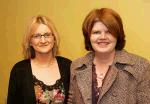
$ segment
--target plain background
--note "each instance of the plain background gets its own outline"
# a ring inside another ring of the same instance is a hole
[[[150,12],[149,14],[150,6],[150,0],[0,0],[0,104],[5,104],[6,102],[7,93],[9,76],[12,66],[18,61],[23,59],[22,53],[22,49],[21,44],[23,35],[24,35],[27,23],[31,17],[40,14],[44,15],[50,18],[54,23],[60,35],[61,42],[60,43],[60,54],[73,60],[87,53],[84,48],[84,43],[81,29],[82,27],[82,23],[85,17],[92,9],[97,8],[106,7],[111,8],[118,12],[123,20],[124,28],[126,36],[126,40],[127,40],[125,48],[128,51],[146,58],[150,61]]]

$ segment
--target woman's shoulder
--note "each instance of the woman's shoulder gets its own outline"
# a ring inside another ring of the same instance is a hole
[[[72,61],[70,59],[63,56],[56,56],[56,58],[59,62],[60,61],[71,63]]]
[[[10,77],[20,77],[18,78],[22,77],[24,77],[22,76],[26,74],[24,73],[28,73],[31,68],[30,64],[30,60],[28,59],[24,60],[22,60],[17,62],[12,68],[10,72]]]
[[[58,62],[58,66],[59,66],[60,70],[63,75],[67,75],[68,76],[70,72],[71,61],[72,62],[70,59],[67,58],[62,56],[56,56],[57,62]],[[68,74],[68,75],[67,74]]]
[[[131,59],[133,63],[132,68],[133,66],[134,71],[133,71],[135,76],[136,76],[138,80],[139,78],[139,81],[144,79],[142,78],[148,78],[150,81],[150,76],[149,78],[150,72],[150,61],[143,57],[135,54],[129,53],[129,54],[132,58]]]
[[[30,59],[26,59],[19,61],[13,66],[16,67],[20,67],[21,65],[21,67],[25,65],[30,64]]]
[[[141,79],[145,74],[150,72],[150,62],[145,58],[136,54],[131,53],[126,51],[122,51],[121,54],[122,58],[119,58],[123,60],[121,61],[125,63],[124,65],[126,65],[126,70],[132,74],[132,75],[138,79]]]
[[[143,64],[146,65],[144,64],[149,64],[149,61],[145,58],[136,54],[131,53],[126,51],[127,50],[120,50],[122,51],[118,51],[116,52],[115,61],[116,62],[127,64],[134,65],[138,65],[141,64],[139,65]]]
[[[94,57],[94,53],[93,52],[89,52],[84,56],[80,57],[76,59],[72,62],[72,66],[79,66],[79,67],[83,65],[90,65],[88,64],[92,63]]]
[[[132,64],[137,65],[149,65],[150,63],[147,59],[139,55],[135,54],[125,51],[124,50],[124,54],[125,52],[128,57],[128,59],[127,60],[132,62]]]
[[[20,61],[19,61],[15,64],[13,65],[15,66],[13,66],[11,71],[14,72],[22,72],[30,67],[30,59],[25,59]]]

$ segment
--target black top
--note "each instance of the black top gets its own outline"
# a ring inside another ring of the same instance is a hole
[[[7,104],[36,104],[36,100],[35,96],[34,85],[33,77],[31,67],[30,59],[28,59],[19,62],[15,64],[11,71],[9,83],[8,94],[7,100]],[[70,60],[60,56],[57,56],[56,58],[57,60],[60,72],[61,78],[64,84],[66,98],[65,99],[65,104],[68,97],[69,83],[70,77],[70,68],[71,62]]]

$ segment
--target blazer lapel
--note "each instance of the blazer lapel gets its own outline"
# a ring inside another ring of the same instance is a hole
[[[92,79],[91,81],[92,77],[92,72],[91,68],[92,70],[92,65],[87,65],[89,66],[83,65],[82,68],[78,69],[77,73],[76,74],[76,78],[78,86],[83,98],[85,104],[91,104],[92,102],[91,96],[92,92]]]
[[[109,70],[109,72],[106,77],[105,80],[104,84],[103,85],[102,90],[99,97],[98,102],[99,102],[104,95],[110,88],[115,80],[118,72],[118,69],[113,65],[112,65]]]

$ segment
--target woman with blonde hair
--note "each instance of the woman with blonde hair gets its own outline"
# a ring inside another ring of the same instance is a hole
[[[54,25],[50,19],[44,16],[39,15],[32,18],[28,25],[26,33],[23,40],[23,49],[24,57],[25,59],[15,64],[11,71],[9,83],[8,93],[7,104],[59,104],[63,104],[65,103],[68,96],[69,81],[70,75],[70,68],[71,60],[68,59],[61,56],[57,56],[58,54],[59,37],[56,29]]]

